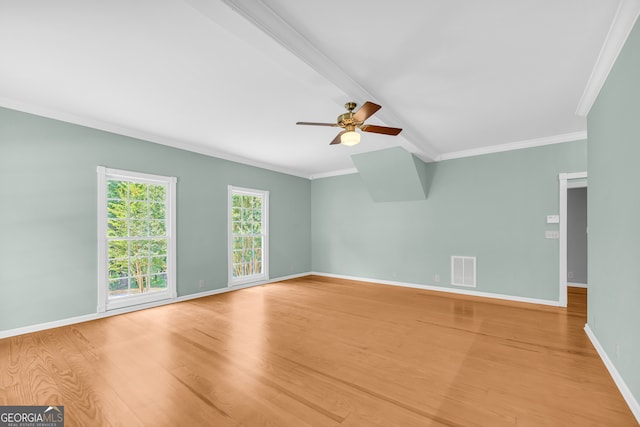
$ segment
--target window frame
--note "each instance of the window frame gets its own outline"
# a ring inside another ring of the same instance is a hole
[[[101,312],[164,300],[177,298],[176,279],[176,188],[177,178],[118,169],[114,169],[103,166],[97,166],[98,180],[98,285],[98,303],[97,312]],[[161,184],[165,186],[166,190],[165,209],[167,249],[167,288],[163,291],[155,291],[151,293],[122,297],[110,300],[108,296],[109,271],[108,250],[108,197],[107,192],[109,179],[113,179],[146,184]]]
[[[228,221],[228,225],[227,229],[228,233],[228,287],[232,287],[242,285],[260,282],[264,282],[269,280],[269,191],[228,185],[228,201],[227,205]],[[241,194],[262,197],[262,219],[261,223],[262,235],[262,273],[249,276],[243,276],[239,278],[233,276],[233,222],[232,218],[233,204],[233,194]]]

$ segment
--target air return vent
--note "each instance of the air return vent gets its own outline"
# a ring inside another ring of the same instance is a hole
[[[476,257],[460,256],[451,256],[451,276],[452,280],[451,284],[454,285],[470,287],[476,287]]]

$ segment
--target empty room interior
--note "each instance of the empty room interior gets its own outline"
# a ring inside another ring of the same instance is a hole
[[[640,424],[640,177],[635,155],[640,155],[640,0],[489,1],[293,2],[279,0],[0,1],[0,426],[21,419],[29,406],[57,412],[66,425],[361,426],[632,426]]]

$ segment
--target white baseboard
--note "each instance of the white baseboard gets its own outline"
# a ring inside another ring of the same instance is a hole
[[[610,374],[615,383],[639,424],[640,422],[640,405],[628,387],[620,374],[591,329],[588,324],[585,324],[584,330],[595,348]]]
[[[567,282],[567,286],[570,287],[584,288],[588,288],[588,284],[584,283],[579,283]]]
[[[122,314],[166,305],[218,294],[262,285],[310,275],[312,273],[303,273],[276,278],[264,281],[229,287],[215,289],[207,291],[181,296],[177,298],[159,301],[122,308],[99,313],[94,313],[68,318],[37,324],[12,329],[0,331],[0,339],[6,338],[49,329],[90,321]]]
[[[113,310],[101,313],[94,313],[63,319],[12,329],[0,331],[0,339],[59,327],[98,319],[131,312],[165,305],[242,289],[266,284],[281,281],[312,275],[359,281],[428,290],[456,294],[475,296],[559,307],[559,301],[554,301],[530,298],[453,288],[382,280],[358,277],[317,272],[306,272],[272,279],[265,281],[230,287],[221,288],[182,296],[175,299],[166,300]]]
[[[457,294],[482,297],[519,302],[530,303],[549,306],[560,307],[560,303],[557,301],[531,298],[500,294],[477,291],[465,289],[459,289],[440,286],[427,285],[393,281],[357,277],[351,276],[317,272],[312,272],[310,274],[319,276],[358,281],[380,284],[413,288],[434,291]]]

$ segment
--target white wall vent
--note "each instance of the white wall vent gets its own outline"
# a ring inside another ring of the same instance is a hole
[[[454,285],[470,287],[476,287],[476,257],[462,256],[451,256],[451,284]]]

